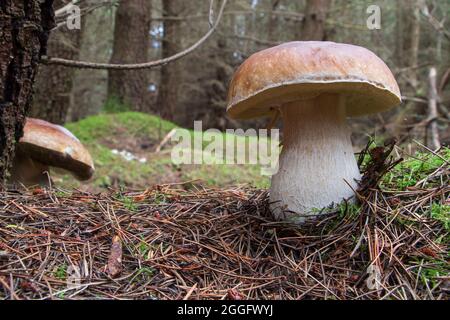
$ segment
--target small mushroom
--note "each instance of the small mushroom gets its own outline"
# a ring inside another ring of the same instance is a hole
[[[353,196],[360,174],[353,152],[349,131],[346,122],[346,116],[359,116],[387,110],[401,103],[401,94],[397,83],[390,70],[382,60],[369,50],[358,46],[328,42],[308,41],[306,42],[290,42],[255,53],[246,60],[235,73],[229,88],[227,112],[230,117],[237,119],[247,119],[271,114],[275,109],[279,109],[283,122],[283,147],[280,155],[278,172],[272,176],[270,192],[271,210],[278,219],[291,219],[302,223],[306,218],[317,215],[320,210],[338,203]]]
[[[70,172],[78,179],[83,181],[91,178],[94,172],[94,165],[90,154],[77,138],[69,131],[65,128],[39,119],[27,118],[24,128],[24,134],[17,144],[17,149],[12,170],[12,181],[24,183],[26,185],[39,184],[43,185],[47,184],[48,180],[47,174],[50,167],[58,168]]]

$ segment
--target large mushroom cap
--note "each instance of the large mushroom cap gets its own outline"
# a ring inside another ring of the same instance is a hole
[[[24,130],[24,135],[20,140],[18,146],[21,152],[27,154],[30,158],[46,165],[67,170],[79,179],[84,180],[91,178],[94,172],[94,165],[90,154],[77,138],[69,131],[63,127],[39,119],[27,118]]]
[[[337,93],[347,95],[346,104],[347,116],[356,116],[384,111],[401,103],[401,94],[397,83],[389,68],[379,57],[367,49],[354,45],[315,41],[298,41],[287,43],[258,52],[249,57],[237,70],[231,82],[229,91],[227,112],[232,118],[247,119],[266,115],[270,112],[272,107],[276,107],[291,101],[313,98],[323,93]]]

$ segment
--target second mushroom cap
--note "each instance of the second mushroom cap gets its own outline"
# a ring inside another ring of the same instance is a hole
[[[49,166],[67,170],[80,180],[86,180],[90,179],[95,171],[93,161],[89,152],[73,134],[62,126],[56,125],[43,120],[31,118],[27,118],[24,129],[24,134],[18,143],[18,147],[21,153],[25,154],[32,159]]]

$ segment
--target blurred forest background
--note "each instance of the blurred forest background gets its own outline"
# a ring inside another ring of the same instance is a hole
[[[326,40],[360,45],[373,51],[387,63],[399,83],[404,99],[403,105],[389,113],[351,121],[358,137],[374,132],[404,141],[412,137],[421,140],[427,139],[427,126],[436,121],[441,143],[448,143],[450,138],[448,129],[450,98],[449,74],[450,70],[450,0],[401,0],[395,1],[345,0],[229,0],[218,31],[199,49],[186,58],[157,69],[138,71],[112,71],[82,70],[50,65],[41,66],[36,85],[32,115],[57,123],[76,121],[98,113],[117,102],[127,109],[158,115],[185,127],[193,127],[193,120],[203,120],[204,128],[211,127],[222,129],[240,127],[265,126],[265,122],[236,122],[226,117],[226,94],[229,81],[234,71],[248,56],[257,51],[283,42],[297,40]],[[60,25],[51,35],[48,56],[79,60],[118,63],[132,63],[143,62],[173,55],[195,42],[209,29],[210,0],[129,0],[125,1],[91,0],[78,1],[82,9],[81,30],[68,30],[64,22],[64,7],[69,1],[55,0],[56,12],[60,14]],[[381,30],[369,30],[366,25],[368,5],[377,4],[381,9]],[[437,69],[436,87],[438,92],[437,114],[429,108],[430,82],[429,75],[431,67]],[[214,10],[218,10],[219,1],[215,1]]]
[[[270,119],[239,122],[228,118],[225,113],[227,88],[234,71],[252,53],[283,42],[297,40],[325,40],[360,45],[373,51],[387,63],[399,83],[403,97],[403,104],[390,112],[351,120],[355,150],[360,150],[370,136],[380,140],[395,138],[412,153],[417,141],[433,149],[450,143],[450,83],[450,0],[229,0],[218,30],[201,47],[182,59],[159,68],[136,71],[116,71],[77,69],[53,65],[41,65],[35,86],[35,93],[31,116],[62,124],[79,121],[95,115],[134,111],[140,112],[139,117],[149,114],[155,116],[147,125],[159,127],[165,126],[153,119],[163,119],[182,127],[193,128],[193,120],[203,120],[203,128],[264,128]],[[221,1],[199,0],[82,0],[75,2],[82,8],[81,30],[69,30],[66,25],[68,0],[55,0],[58,28],[52,32],[49,42],[48,56],[77,60],[126,64],[150,61],[173,55],[190,46],[203,36],[211,26],[210,17],[217,15]],[[150,142],[139,141],[138,151],[129,149],[137,143],[128,136],[118,137],[120,130],[129,132],[130,124],[119,127],[92,121],[91,126],[103,131],[99,141],[109,147],[139,153],[150,143],[154,145],[164,138],[164,132]],[[371,4],[381,7],[381,29],[369,30],[366,23],[369,16],[367,9]],[[68,126],[85,141],[90,139],[82,129],[90,126],[82,121],[80,126]]]

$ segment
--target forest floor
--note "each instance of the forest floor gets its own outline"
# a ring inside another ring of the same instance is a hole
[[[162,120],[158,117],[139,112],[122,112],[120,113],[106,113],[90,117],[75,123],[70,123],[66,127],[76,135],[90,151],[94,160],[96,171],[94,178],[87,183],[80,183],[67,175],[58,175],[54,176],[55,183],[64,188],[75,188],[85,191],[98,192],[110,187],[115,188],[144,189],[153,184],[175,183],[195,180],[206,186],[224,186],[244,183],[259,188],[266,188],[269,184],[269,177],[260,175],[260,167],[256,165],[202,165],[188,164],[173,165],[171,158],[171,150],[174,145],[170,140],[160,147],[160,151],[156,152],[157,148],[168,134],[174,129],[183,129],[170,122]],[[225,138],[232,135],[219,134]],[[237,139],[245,139],[243,136]],[[247,139],[257,139],[251,137]]]
[[[356,204],[345,203],[336,208],[327,210],[316,221],[300,226],[275,221],[268,210],[268,198],[266,189],[246,187],[210,187],[194,182],[148,185],[140,191],[109,188],[99,192],[33,189],[20,191],[3,192],[0,197],[0,299],[276,299],[450,299],[450,202],[449,169],[450,149],[444,148],[437,153],[424,150],[401,160],[401,149],[389,146],[366,148],[360,157],[360,167],[364,175],[358,191]],[[97,131],[84,136],[73,127],[68,127],[86,142],[94,134],[102,137],[107,145],[111,130],[100,127],[97,119],[96,127],[90,127],[88,120],[82,125]],[[91,147],[98,148],[98,165],[112,157],[104,146],[92,141]],[[155,126],[139,128],[134,123],[134,114],[126,114],[121,121],[131,121],[127,126],[141,132]],[[171,129],[163,124],[164,133]]]

